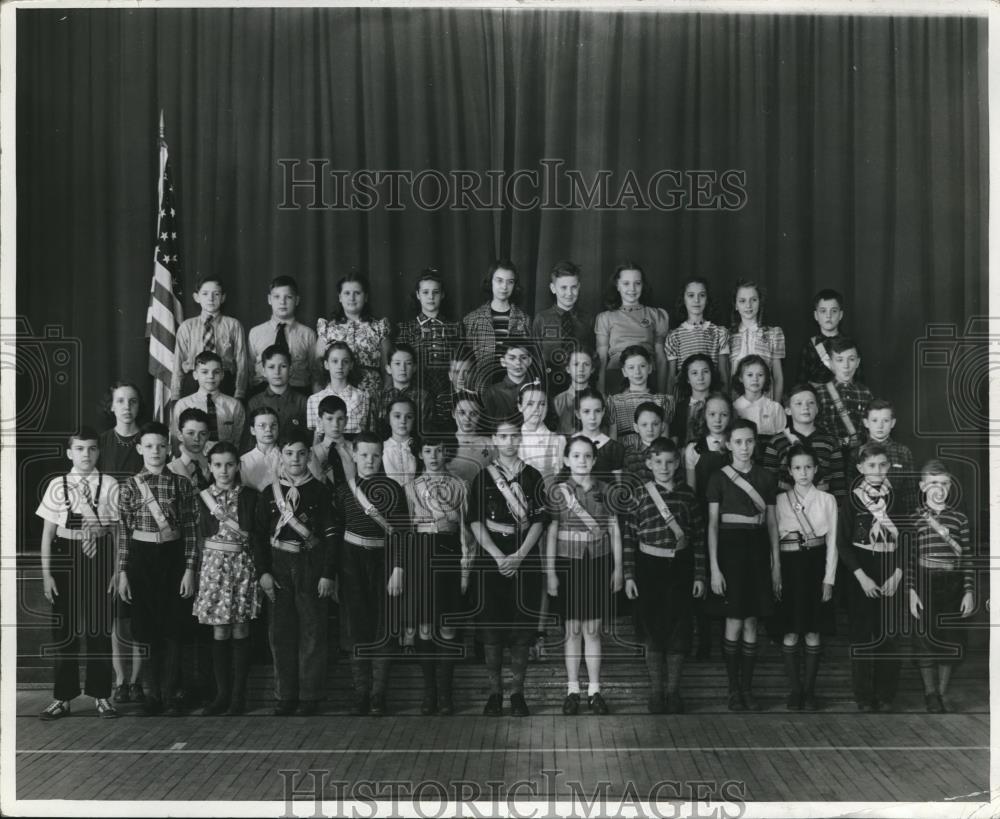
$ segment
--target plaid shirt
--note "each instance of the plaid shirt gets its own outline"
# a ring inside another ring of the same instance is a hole
[[[158,532],[159,528],[147,505],[143,503],[136,478],[141,477],[148,486],[153,496],[158,502],[169,524],[180,531],[184,546],[186,568],[194,570],[196,562],[199,515],[195,492],[189,481],[166,469],[160,474],[153,474],[144,467],[138,475],[130,477],[122,484],[119,499],[119,508],[121,525],[118,529],[118,571],[127,573],[132,531]],[[156,544],[142,543],[142,548],[156,548]]]
[[[490,301],[468,313],[463,319],[462,322],[465,338],[470,342],[480,367],[497,360],[497,340],[493,325]],[[530,332],[530,321],[528,315],[517,305],[511,304],[509,316],[509,330],[508,337],[527,337]]]
[[[416,369],[426,388],[434,394],[447,385],[451,351],[455,348],[461,336],[461,326],[459,322],[432,318],[422,313],[416,317],[399,323],[397,333],[396,342],[410,344],[417,352]]]
[[[868,405],[873,399],[873,394],[865,385],[855,381],[846,384],[831,381],[838,393],[854,426],[858,443],[864,431],[862,424]],[[833,400],[825,385],[817,389],[817,397],[819,405],[819,412],[816,423],[820,430],[838,440],[842,446],[850,446],[850,438]]]
[[[318,411],[321,401],[328,396],[339,396],[344,402],[347,409],[347,418],[344,432],[348,434],[356,434],[369,428],[370,420],[370,398],[367,391],[347,384],[341,391],[335,391],[330,385],[308,397],[306,408],[306,421],[308,429],[317,429],[319,422],[319,415]]]
[[[909,447],[894,440],[891,437],[879,443],[886,449],[890,466],[888,477],[897,496],[900,511],[904,514],[911,514],[919,505],[918,489],[919,476],[915,471],[912,453]],[[850,476],[857,475],[858,449],[848,451],[846,470]]]
[[[623,558],[625,579],[636,579],[636,557],[640,541],[651,546],[673,548],[676,540],[644,485],[636,493],[633,509],[623,517]],[[661,497],[685,534],[686,548],[694,551],[694,579],[704,581],[706,574],[705,548],[706,526],[701,504],[697,502],[694,491],[683,481],[676,481],[672,492],[668,492],[661,484],[656,485]]]
[[[794,428],[793,423],[789,428],[789,432],[815,453],[818,461],[818,467],[814,482],[817,488],[835,496],[839,502],[846,496],[845,461],[839,442],[816,429],[811,435],[807,435]],[[774,474],[781,490],[786,491],[793,486],[788,473],[787,452],[793,444],[784,432],[772,437],[763,451],[762,465]]]
[[[674,413],[674,399],[664,394],[655,394],[648,392],[635,392],[627,390],[607,397],[606,422],[610,430],[616,433],[617,440],[621,441],[626,447],[638,441],[638,435],[634,432],[635,412],[638,406],[645,402],[651,402],[660,406],[664,410],[663,431],[668,429]]]
[[[434,402],[427,390],[412,385],[401,389],[391,385],[382,389],[373,402],[373,415],[377,423],[383,426],[382,432],[389,433],[388,412],[392,403],[398,397],[403,396],[415,401],[415,412],[413,432],[419,436],[427,435],[430,431],[430,427],[434,408]]]
[[[932,511],[922,503],[917,510],[915,519],[916,535],[915,543],[905,567],[905,577],[906,589],[918,589],[916,581],[918,572],[928,573],[936,570],[919,564],[920,557],[954,565],[963,573],[963,592],[973,592],[975,587],[975,573],[972,563],[972,551],[968,518],[961,510],[950,507],[940,511]],[[946,528],[951,536],[961,546],[961,556],[956,556],[952,548],[930,525],[921,515],[929,514],[939,523]],[[925,605],[930,601],[926,600],[922,601]]]
[[[625,446],[624,459],[624,474],[630,477],[635,476],[639,481],[645,482],[652,479],[652,473],[647,467],[645,462],[650,445],[642,443],[638,436],[633,434],[634,443]]]

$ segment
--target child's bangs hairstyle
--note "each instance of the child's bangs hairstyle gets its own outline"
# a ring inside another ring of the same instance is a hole
[[[496,419],[490,419],[485,425],[487,434],[493,436],[497,434],[499,429],[506,426],[514,427],[519,435],[524,422],[522,412],[516,412],[506,416]]]
[[[814,305],[814,311],[818,309],[820,302],[832,300],[837,302],[838,307],[842,310],[844,301],[842,294],[836,290],[832,289],[823,289],[815,294],[813,301]]]
[[[759,365],[763,368],[764,376],[764,383],[762,389],[762,394],[767,394],[770,389],[772,380],[771,371],[765,360],[759,355],[753,354],[745,357],[740,360],[734,377],[733,391],[742,396],[742,378],[747,368],[753,365]]]
[[[195,367],[214,362],[218,364],[222,367],[223,363],[221,356],[215,352],[204,350],[195,356]]]
[[[196,282],[194,292],[198,293],[206,283],[213,283],[217,284],[221,292],[225,295],[226,291],[225,283],[223,282],[222,278],[216,275],[205,275],[199,277]]]
[[[331,415],[337,412],[342,412],[346,418],[347,412],[346,402],[338,396],[326,396],[320,402],[317,409],[318,415],[321,419],[325,415]]]
[[[166,425],[157,421],[150,421],[142,425],[139,432],[139,438],[140,442],[147,435],[156,435],[162,437],[165,441],[169,441],[169,431]]]
[[[629,358],[636,357],[642,357],[651,368],[653,364],[653,354],[647,348],[642,345],[630,345],[623,350],[619,358],[623,370],[626,362]]]
[[[638,423],[640,416],[644,413],[650,412],[656,415],[659,420],[663,423],[665,416],[664,409],[659,405],[650,401],[646,401],[639,404],[634,411],[634,422]]]
[[[364,273],[357,271],[353,271],[344,275],[337,281],[335,290],[337,298],[331,313],[335,323],[342,323],[347,319],[339,298],[343,286],[348,283],[358,283],[365,297],[365,301],[360,314],[361,321],[367,322],[372,319],[370,288],[368,277]]]
[[[758,428],[756,423],[750,420],[738,417],[730,423],[728,430],[725,434],[726,434],[727,439],[731,437],[733,433],[741,429],[747,429],[751,431],[755,439],[758,437]]]
[[[852,350],[858,351],[858,346],[854,339],[845,335],[839,335],[831,340],[830,345],[830,351],[831,355],[846,352]]]
[[[693,393],[688,374],[689,368],[697,363],[703,363],[708,366],[710,374],[709,394],[716,392],[721,388],[720,374],[717,367],[708,355],[701,353],[695,353],[684,359],[678,375],[677,386],[677,393],[682,400],[689,399]]]
[[[355,438],[354,442],[356,451],[361,444],[372,444],[377,445],[381,448],[384,442],[376,433],[370,430],[365,430],[358,434]]]
[[[571,276],[579,279],[581,276],[581,268],[571,261],[565,260],[557,262],[552,268],[550,272],[550,283],[555,283],[556,280],[561,277]]]
[[[676,443],[671,439],[663,436],[660,436],[650,443],[646,453],[647,460],[652,456],[663,454],[670,454],[679,457],[680,450]]]
[[[416,352],[413,346],[405,342],[398,342],[393,344],[389,358],[390,362],[395,353],[402,353],[410,355],[411,359],[416,363],[417,357]]]
[[[281,431],[279,439],[279,448],[283,450],[287,447],[294,444],[303,444],[308,452],[312,448],[313,432],[294,427],[285,431]]]
[[[181,412],[178,418],[178,430],[182,431],[188,422],[193,421],[204,424],[207,429],[210,423],[208,414],[199,408],[194,407],[190,407]]]
[[[323,355],[323,361],[325,365],[328,361],[331,353],[336,350],[341,350],[347,352],[347,359],[349,366],[346,378],[348,383],[354,385],[359,375],[355,371],[355,362],[354,353],[346,343],[342,341],[333,341],[327,347]]]
[[[286,275],[281,275],[272,279],[268,289],[268,294],[280,287],[288,287],[294,296],[299,296],[299,291],[297,282],[293,277]]]
[[[860,464],[869,459],[874,457],[883,456],[888,458],[888,450],[883,444],[873,441],[868,441],[860,447],[857,452],[857,463]]]
[[[678,299],[675,304],[674,313],[672,317],[672,326],[676,328],[686,321],[688,317],[685,301],[685,293],[690,284],[700,284],[704,287],[706,294],[705,306],[703,316],[706,321],[712,321],[715,313],[715,305],[707,279],[699,276],[686,278],[680,291]]]
[[[121,380],[111,384],[104,394],[101,404],[101,409],[113,418],[114,414],[112,408],[115,390],[125,388],[131,388],[135,393],[138,401],[137,416],[143,412],[144,408],[144,404],[140,390],[135,383]]]
[[[580,409],[582,401],[587,400],[596,400],[600,402],[602,411],[606,411],[606,401],[605,397],[599,390],[592,388],[587,388],[576,393],[574,401],[574,406],[576,410]]]
[[[261,355],[261,361],[262,365],[266,365],[271,359],[277,356],[283,357],[288,365],[291,366],[291,354],[288,347],[280,344],[273,344],[264,349]]]
[[[623,261],[615,267],[614,271],[608,281],[605,291],[605,305],[608,310],[618,310],[622,305],[621,295],[616,288],[621,273],[626,270],[637,270],[640,274],[642,282],[642,303],[649,303],[652,298],[651,292],[643,269],[638,263],[631,261]]]
[[[250,429],[254,426],[256,419],[260,417],[269,416],[273,417],[276,421],[280,420],[278,413],[275,409],[267,405],[261,405],[250,411],[248,418],[248,422]]]
[[[951,473],[948,469],[944,462],[938,459],[929,459],[923,466],[920,471],[921,477],[936,476],[952,477]]]
[[[386,408],[386,420],[388,423],[388,417],[391,413],[394,407],[400,405],[404,405],[409,407],[414,416],[414,420],[416,420],[417,409],[415,400],[410,395],[398,395],[390,401]]]
[[[791,399],[798,394],[805,392],[811,393],[814,399],[818,402],[819,398],[818,399],[817,389],[811,384],[807,382],[804,382],[796,385],[784,396],[783,403],[786,408],[790,406]]]
[[[236,446],[230,442],[224,441],[215,444],[209,451],[208,456],[209,462],[213,456],[227,454],[232,455],[239,465],[240,455]]]
[[[512,271],[514,278],[514,283],[509,300],[513,304],[519,304],[523,294],[522,288],[519,279],[517,268],[511,260],[507,259],[499,259],[491,263],[483,280],[481,289],[483,295],[487,301],[491,301],[493,297],[492,284],[493,277],[497,270],[501,269]]]
[[[894,407],[892,403],[885,399],[877,398],[870,401],[865,410],[866,417],[870,412],[884,410],[889,410],[894,420],[896,418]]]
[[[806,456],[810,458],[814,466],[819,466],[819,461],[813,449],[806,445],[801,443],[796,443],[787,450],[784,456],[786,463],[786,471],[790,471],[792,459],[797,456]]]
[[[757,321],[759,328],[766,329],[765,317],[766,290],[755,281],[741,278],[737,282],[732,294],[731,319],[731,328],[735,333],[741,324],[742,318],[737,308],[737,298],[740,290],[746,288],[755,290],[758,297],[758,306]]]
[[[413,308],[418,315],[421,313],[421,305],[417,294],[422,284],[426,281],[430,281],[436,283],[440,289],[442,306],[447,300],[447,291],[443,275],[436,267],[428,267],[420,271],[415,278],[414,286],[410,293],[411,303]]]
[[[94,441],[95,443],[99,441],[99,435],[93,427],[89,426],[81,426],[74,432],[69,435],[67,439],[67,447],[72,448],[74,441]]]
[[[564,446],[563,457],[568,457],[574,444],[585,443],[590,449],[596,459],[597,449],[593,441],[589,437],[579,434],[577,434],[570,437]]]

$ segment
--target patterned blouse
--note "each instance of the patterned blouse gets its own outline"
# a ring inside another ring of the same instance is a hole
[[[326,346],[335,341],[345,342],[355,356],[355,366],[359,371],[361,388],[374,393],[380,389],[384,381],[382,370],[382,341],[390,336],[390,327],[388,319],[373,319],[369,321],[355,321],[333,322],[320,318],[317,322],[317,339]]]
[[[786,347],[784,334],[782,328],[776,326],[770,327],[758,326],[754,328],[731,330],[729,336],[731,372],[735,372],[738,364],[741,359],[750,355],[757,355],[763,358],[769,367],[773,367],[773,361],[786,358]]]

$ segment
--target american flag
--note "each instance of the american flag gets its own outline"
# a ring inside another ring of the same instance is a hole
[[[159,167],[157,231],[154,254],[154,266],[146,324],[146,335],[149,339],[149,372],[154,380],[154,418],[165,422],[167,406],[171,399],[170,384],[175,361],[175,338],[177,328],[183,319],[183,295],[179,283],[180,268],[178,250],[177,218],[167,144],[164,137],[163,121],[161,113],[159,149],[160,161]]]

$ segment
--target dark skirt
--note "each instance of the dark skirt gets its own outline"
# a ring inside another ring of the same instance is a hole
[[[710,592],[705,612],[711,616],[738,619],[768,617],[774,612],[774,602],[770,564],[770,549],[767,530],[763,527],[752,529],[726,529],[720,527],[718,538],[718,564],[726,584],[725,594],[720,596]]]
[[[192,614],[193,598],[180,598],[180,586],[185,570],[184,543],[180,540],[164,543],[154,543],[132,540],[130,544],[127,574],[132,594],[132,607],[133,637],[139,642],[156,643],[165,638],[185,640],[194,636],[196,622]]]
[[[918,566],[917,573],[917,592],[924,607],[919,618],[913,626],[912,650],[918,663],[929,660],[936,664],[957,664],[964,658],[966,649],[968,622],[960,619],[959,609],[963,595],[963,573],[959,571],[933,570]],[[909,593],[906,592],[906,601],[909,606]]]
[[[685,549],[675,558],[656,557],[638,551],[636,559],[636,583],[639,595],[634,602],[635,621],[637,636],[656,651],[687,654],[692,645],[692,629],[694,566],[693,550]]]
[[[462,617],[467,611],[466,599],[461,590],[461,542],[458,534],[437,534],[417,533],[411,551],[405,559],[403,606],[404,623],[409,626],[432,624],[435,631],[442,626],[457,627],[462,625]]]
[[[826,550],[825,546],[794,552],[781,552],[782,598],[776,605],[776,613],[768,632],[774,635],[816,633],[831,635],[835,633],[835,612],[833,599],[826,603],[822,602],[823,580],[825,573]]]
[[[611,582],[613,558],[610,553],[595,559],[588,553],[579,558],[556,557],[556,572],[559,582],[558,595],[554,598],[550,597],[549,607],[551,612],[559,615],[561,621],[575,620],[579,621],[604,620],[610,615],[612,602]]]
[[[500,574],[495,560],[485,553],[478,562],[478,570],[474,576],[478,589],[477,639],[486,644],[529,644],[535,640],[540,612],[542,585],[541,564],[535,547],[512,577],[505,577]],[[507,544],[503,536],[492,534],[493,539],[500,550],[507,554],[517,550],[512,542]]]

